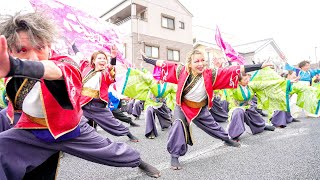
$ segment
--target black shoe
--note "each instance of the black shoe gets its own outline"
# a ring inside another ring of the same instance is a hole
[[[139,120],[141,118],[139,116],[135,116],[135,120]]]
[[[139,142],[139,139],[133,135],[132,135],[130,131],[127,136],[128,136],[131,142]]]
[[[131,121],[129,124],[133,127],[140,127],[140,125],[135,123]]]
[[[168,127],[164,127],[166,128],[161,128],[161,131],[164,131],[168,129]]]
[[[293,118],[292,122],[302,122],[300,120]]]
[[[181,170],[182,168],[181,164],[180,163],[178,158],[176,157],[171,157],[171,169],[176,170]]]
[[[269,116],[268,115],[262,112],[260,112],[261,116],[265,117]]]
[[[274,131],[275,129],[275,127],[273,126],[265,125],[264,130],[269,131]]]
[[[234,141],[239,142],[240,141],[239,137],[241,136],[238,136],[231,139]]]
[[[225,141],[224,144],[228,146],[236,147],[240,147],[241,145],[241,144],[233,140],[229,139]]]
[[[138,167],[145,173],[150,177],[157,178],[159,178],[161,176],[160,171],[151,165],[141,160],[141,162],[139,166]]]

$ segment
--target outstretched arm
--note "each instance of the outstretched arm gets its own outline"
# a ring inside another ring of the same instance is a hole
[[[149,58],[146,57],[144,53],[140,50],[142,57],[142,58],[145,62],[161,68],[161,80],[163,80],[165,82],[169,82],[175,84],[177,84],[181,70],[184,66],[180,64],[177,64],[172,62],[160,60],[156,60]]]
[[[143,51],[141,49],[140,51],[141,55],[143,60],[147,63],[151,64],[155,66],[162,67],[164,60],[155,60],[147,57]]]
[[[240,67],[240,71],[245,73],[258,70],[262,69],[269,66],[273,66],[273,64],[268,62],[269,61],[265,61],[264,63],[255,64],[247,65],[241,65]]]
[[[295,67],[291,65],[286,62],[284,68],[286,70],[291,70],[295,71],[298,69],[296,68]]]

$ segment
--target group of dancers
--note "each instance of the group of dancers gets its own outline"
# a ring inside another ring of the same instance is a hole
[[[154,66],[160,72],[157,76],[145,70],[129,68],[126,74],[126,79],[121,90],[115,87],[117,48],[112,45],[110,55],[102,51],[95,51],[89,60],[81,60],[78,64],[69,56],[58,54],[50,48],[58,36],[57,26],[43,14],[35,12],[1,18],[0,27],[0,78],[4,78],[5,95],[3,99],[3,108],[0,112],[0,179],[34,179],[38,178],[55,179],[60,151],[94,162],[114,167],[137,167],[149,176],[156,178],[162,176],[158,169],[140,158],[140,153],[125,143],[113,141],[99,134],[95,129],[97,125],[110,134],[117,136],[127,136],[131,142],[140,142],[122,122],[128,123],[132,127],[140,128],[136,121],[140,118],[141,112],[145,111],[146,126],[145,135],[147,139],[154,139],[159,135],[156,124],[158,118],[161,130],[168,130],[167,149],[170,155],[170,165],[174,171],[182,168],[179,158],[187,153],[189,145],[193,145],[192,133],[190,129],[191,122],[214,138],[222,140],[226,146],[240,147],[240,137],[245,131],[245,123],[249,126],[253,135],[265,130],[274,131],[276,127],[284,127],[290,122],[298,120],[290,115],[290,98],[296,93],[296,107],[317,115],[319,94],[317,88],[303,85],[299,85],[298,81],[307,81],[311,84],[313,76],[320,73],[316,70],[303,69],[311,63],[306,62],[299,68],[290,67],[285,79],[269,68],[273,65],[268,62],[250,65],[235,65],[224,67],[215,58],[214,67],[209,67],[201,50],[191,50],[184,65],[168,61],[151,59],[141,53],[144,61]],[[272,126],[263,119],[261,109],[267,110]],[[121,105],[121,100],[130,100],[126,109],[127,115]],[[229,121],[227,130],[221,127],[219,123]],[[81,53],[73,42],[72,47],[75,53]],[[307,103],[302,103],[304,98],[315,98]],[[134,120],[130,117],[132,113]]]

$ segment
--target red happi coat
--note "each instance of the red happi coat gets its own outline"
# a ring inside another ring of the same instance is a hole
[[[22,129],[48,129],[54,138],[56,139],[65,134],[75,129],[79,123],[81,118],[82,112],[80,105],[80,99],[82,84],[82,80],[80,72],[75,62],[70,58],[66,56],[58,56],[56,53],[54,57],[50,58],[61,70],[63,75],[63,79],[65,83],[68,95],[72,108],[70,109],[66,109],[61,106],[49,90],[45,84],[43,79],[40,80],[41,93],[40,94],[43,104],[45,119],[47,127],[36,123],[30,120],[28,116],[23,112],[18,122],[15,126],[15,128]],[[12,99],[9,99],[8,107],[7,111],[7,115],[13,124],[14,111],[15,111],[14,107],[12,103]],[[11,77],[6,78],[6,87],[10,83]]]
[[[101,100],[107,103],[108,103],[109,100],[108,95],[108,89],[111,83],[115,82],[114,75],[112,76],[110,73],[110,69],[108,68],[104,71],[102,71],[102,74],[100,78],[100,85],[99,96]],[[81,61],[80,64],[80,69],[82,73],[82,78],[86,77],[89,73],[93,71],[94,69],[90,64],[88,61]],[[81,107],[85,105],[91,101],[94,98],[82,95],[80,101]]]
[[[201,108],[192,108],[187,106],[182,100],[182,93],[189,75],[187,71],[185,66],[166,61],[162,66],[161,75],[162,80],[172,83],[177,84],[176,101],[178,106],[181,106],[183,112],[186,118],[189,123],[197,117],[201,110]],[[240,73],[240,66],[231,66],[233,67],[226,68],[212,69],[208,68],[204,70],[203,74],[204,82],[208,99],[208,108],[210,109],[213,105],[212,101],[213,97],[213,90],[217,89],[236,88],[238,85],[238,77]]]

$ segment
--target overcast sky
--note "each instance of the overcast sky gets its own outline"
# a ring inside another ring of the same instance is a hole
[[[320,61],[320,26],[319,22],[320,13],[317,1],[309,0],[294,0],[290,1],[270,0],[221,0],[217,1],[207,0],[179,0],[194,16],[193,21],[193,25],[199,25],[214,29],[217,24],[222,32],[229,34],[239,42],[250,42],[268,38],[273,38],[289,60],[290,63],[296,63],[304,59],[309,59],[315,63],[315,51],[318,56],[318,61]],[[97,16],[109,9],[122,0],[92,0],[88,1],[70,0],[61,1],[68,3]],[[25,0],[11,0],[6,2],[6,7],[18,8],[28,1]]]

